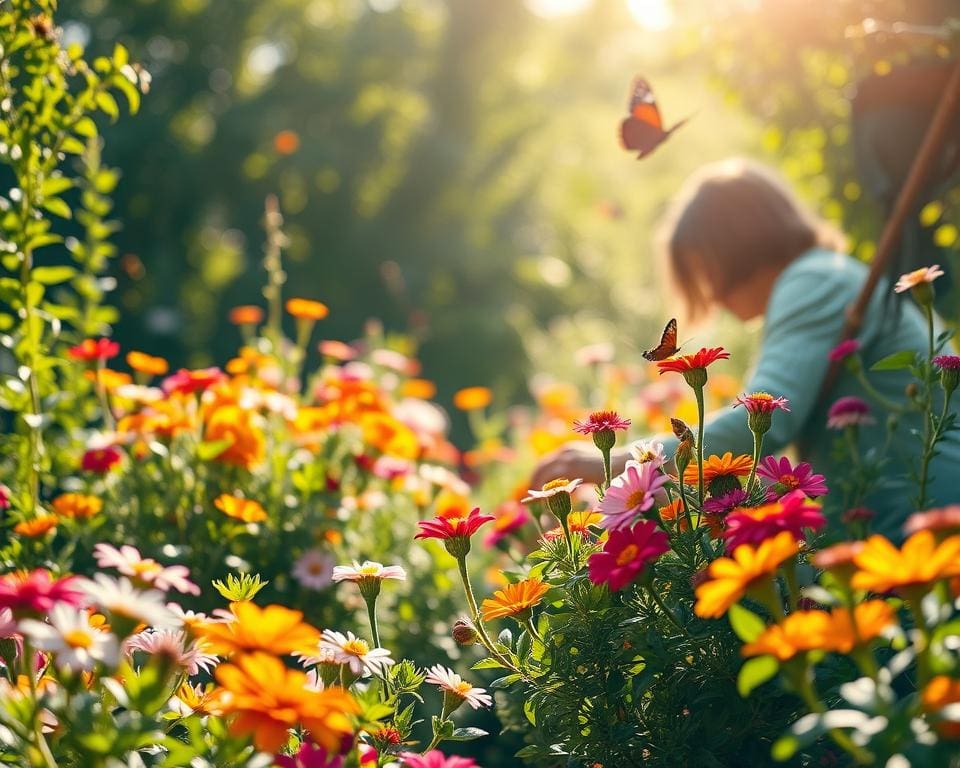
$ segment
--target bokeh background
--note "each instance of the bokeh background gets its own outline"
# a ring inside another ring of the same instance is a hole
[[[437,382],[441,403],[463,385],[490,385],[505,403],[525,400],[531,371],[562,372],[567,380],[590,373],[576,368],[574,351],[588,342],[610,341],[619,357],[635,357],[674,311],[653,256],[652,238],[664,207],[683,178],[702,163],[739,153],[775,162],[823,214],[845,226],[855,254],[869,259],[882,215],[854,166],[849,107],[859,79],[919,58],[936,60],[946,48],[897,36],[849,34],[865,19],[941,24],[955,2],[938,0],[78,0],[61,8],[65,36],[98,53],[121,41],[153,76],[141,113],[106,131],[105,161],[122,172],[115,216],[123,222],[116,270],[119,342],[193,366],[225,361],[240,340],[226,313],[234,305],[261,302],[263,198],[277,193],[290,239],[287,293],[324,300],[333,310],[322,331],[328,338],[358,338],[371,317],[416,341],[426,376]],[[691,114],[690,123],[642,163],[619,147],[618,128],[634,74],[651,80],[668,125]],[[924,237],[942,247],[953,245],[957,235],[949,200],[922,211]],[[750,345],[751,335],[720,322],[701,338],[739,350]]]

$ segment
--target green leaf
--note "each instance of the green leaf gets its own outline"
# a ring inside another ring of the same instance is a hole
[[[205,441],[199,444],[197,448],[197,456],[203,461],[211,460],[217,457],[230,447],[235,442],[231,439],[223,439],[215,441]]]
[[[916,363],[916,353],[909,350],[903,350],[883,358],[871,366],[870,370],[875,371],[889,371],[907,369]]]
[[[43,266],[34,268],[32,272],[32,279],[44,285],[53,285],[62,283],[73,278],[77,271],[74,267],[65,266]]]
[[[72,218],[72,212],[68,204],[60,198],[56,197],[47,197],[43,203],[43,208],[55,215],[68,219]]]
[[[746,698],[751,692],[755,688],[771,679],[779,671],[779,665],[776,659],[770,655],[765,655],[750,659],[744,663],[739,672],[737,682],[738,691],[742,697]]]
[[[108,91],[101,91],[97,93],[96,102],[98,107],[114,121],[119,117],[119,107],[114,97]]]
[[[73,127],[73,132],[77,135],[86,138],[95,138],[98,134],[96,125],[90,117],[84,116],[77,121]]]
[[[451,735],[447,737],[447,740],[452,741],[468,741],[477,739],[489,735],[488,732],[476,727],[463,727],[461,728],[456,728]]]
[[[74,185],[71,179],[61,176],[53,176],[45,180],[41,186],[42,194],[47,197],[57,195],[69,189]]]
[[[486,658],[474,663],[470,668],[474,670],[491,669],[501,669],[506,668],[504,665],[492,658]]]
[[[754,642],[766,628],[766,625],[762,618],[739,604],[734,604],[730,609],[728,613],[728,618],[731,626],[736,635],[745,643]]]

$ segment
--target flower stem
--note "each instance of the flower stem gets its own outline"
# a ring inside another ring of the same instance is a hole
[[[608,490],[611,484],[612,479],[611,458],[611,453],[610,449],[602,450],[602,457],[604,472],[604,491]]]
[[[762,449],[763,435],[760,431],[753,431],[753,460],[750,474],[748,478],[746,490],[748,497],[752,495],[753,490],[756,480],[757,467],[759,462]]]
[[[694,387],[695,396],[697,401],[698,417],[697,461],[698,467],[698,498],[699,506],[702,508],[704,497],[703,460],[704,452],[703,440],[704,442],[704,418],[705,414],[704,397],[704,387]]]
[[[381,647],[378,623],[376,612],[376,597],[370,597],[365,599],[372,636],[373,643],[376,648],[380,648]]]
[[[481,642],[494,659],[506,667],[516,672],[521,672],[508,659],[497,651],[484,626],[480,612],[473,591],[466,562],[466,555],[456,558],[470,613]]]
[[[648,584],[647,591],[653,601],[659,608],[664,615],[684,634],[688,634],[686,627],[677,619],[675,615],[665,604],[657,592]]]

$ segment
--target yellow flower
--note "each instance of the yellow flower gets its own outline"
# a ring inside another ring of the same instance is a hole
[[[921,530],[908,538],[899,551],[888,539],[878,535],[871,536],[853,559],[859,570],[853,575],[851,583],[854,588],[882,592],[898,589],[925,586],[942,579],[960,575],[960,535],[950,536],[937,545],[934,533],[929,530]]]
[[[717,477],[723,476],[744,477],[749,475],[753,464],[752,458],[747,454],[735,456],[730,452],[726,452],[721,456],[711,455],[705,460],[703,473],[704,477],[704,483],[708,484]],[[698,472],[696,463],[690,463],[684,473],[684,483],[694,485],[698,483]]]
[[[65,493],[54,499],[51,504],[54,510],[59,516],[74,519],[88,519],[101,511],[103,506],[102,500],[94,496],[77,493]]]
[[[111,391],[125,385],[132,383],[132,379],[129,374],[107,368],[103,368],[96,370],[88,370],[84,371],[84,377],[91,381],[100,385],[104,390]]]
[[[261,608],[250,602],[237,602],[230,605],[236,620],[227,623],[210,621],[197,624],[194,630],[196,635],[207,643],[204,650],[210,653],[227,656],[235,653],[263,651],[277,655],[297,653],[308,655],[315,654],[320,640],[320,631],[302,621],[304,613],[276,605],[271,605]]]
[[[453,399],[454,406],[464,411],[478,410],[486,407],[492,402],[492,393],[489,388],[478,386],[461,389],[455,393]]]
[[[314,321],[321,320],[327,317],[329,313],[328,307],[324,304],[320,302],[301,298],[291,298],[286,302],[285,306],[288,313],[295,318]]]
[[[708,572],[709,580],[697,587],[695,613],[702,618],[719,618],[750,589],[759,583],[771,579],[782,563],[797,554],[799,547],[792,534],[783,530],[773,538],[765,540],[755,547],[749,544],[742,544],[734,550],[733,556],[720,558],[711,563]]]
[[[504,589],[495,591],[493,598],[488,598],[483,601],[481,608],[483,620],[488,621],[497,618],[516,616],[522,619],[528,618],[531,609],[540,602],[549,589],[548,585],[543,583],[540,579],[530,579],[507,585]]]
[[[257,501],[227,494],[222,494],[214,500],[214,506],[228,516],[246,523],[259,522],[266,520],[268,516],[261,504]]]
[[[149,355],[145,353],[137,351],[132,351],[127,354],[126,359],[128,364],[133,370],[137,372],[154,376],[161,376],[167,373],[169,369],[169,364],[165,359]]]
[[[353,726],[349,716],[359,712],[359,707],[347,691],[334,687],[320,691],[309,688],[307,675],[302,671],[288,668],[278,659],[268,654],[259,652],[238,657],[235,662],[219,665],[214,674],[223,692],[220,704],[223,711],[233,717],[229,730],[236,735],[252,734],[255,747],[260,751],[276,753],[288,742],[290,729],[301,725],[316,743],[332,755],[338,752],[345,738],[353,734]]]

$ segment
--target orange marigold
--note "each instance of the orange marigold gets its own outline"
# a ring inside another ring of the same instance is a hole
[[[322,320],[329,315],[329,308],[322,302],[300,298],[292,298],[286,301],[285,307],[288,313],[295,318],[314,321]]]
[[[136,372],[154,376],[161,376],[167,373],[169,369],[169,363],[163,358],[149,355],[139,351],[132,351],[127,354],[126,359],[129,366]]]
[[[205,641],[205,650],[211,653],[227,656],[237,653],[263,651],[277,655],[298,653],[306,655],[315,654],[320,640],[320,631],[302,621],[304,613],[278,605],[271,605],[261,608],[250,602],[234,602],[230,608],[236,619],[229,622],[201,622],[195,626],[194,633]]]
[[[754,547],[749,544],[743,544],[734,550],[731,557],[722,557],[712,562],[708,570],[708,580],[697,587],[695,613],[702,618],[719,618],[752,588],[771,579],[782,563],[798,553],[799,547],[790,531],[784,531]]]
[[[436,394],[436,385],[431,381],[424,379],[410,379],[403,382],[400,389],[400,393],[403,397],[407,397],[428,400],[432,399]]]
[[[214,506],[228,516],[246,523],[260,522],[266,520],[268,516],[261,504],[257,501],[224,493],[217,497],[214,501]]]
[[[516,617],[520,620],[524,620],[529,617],[531,609],[538,604],[550,587],[539,579],[529,579],[509,585],[495,592],[493,597],[484,600],[481,607],[482,616],[484,621],[489,621],[495,618],[510,617]]]
[[[851,582],[853,588],[882,592],[898,589],[920,588],[946,578],[960,575],[960,535],[950,536],[938,544],[934,533],[929,530],[921,530],[908,538],[899,550],[888,539],[879,535],[871,536],[853,559],[858,570],[853,576]]]
[[[935,714],[950,705],[960,704],[960,680],[943,675],[937,675],[931,679],[922,692],[921,699],[923,709],[930,714]],[[960,723],[953,721],[943,721],[936,724],[937,731],[945,737],[951,739],[960,739]]]
[[[261,461],[265,450],[265,437],[255,422],[255,414],[237,405],[225,405],[214,409],[208,416],[205,427],[204,440],[209,443],[224,442],[227,447],[215,457],[216,461],[249,469]]]
[[[73,492],[62,494],[53,500],[51,504],[54,510],[59,516],[74,519],[87,519],[94,516],[102,510],[103,502],[99,497]]]
[[[704,477],[704,483],[708,484],[716,478],[721,476],[744,477],[749,476],[753,463],[752,457],[746,454],[735,456],[731,452],[726,452],[722,456],[712,455],[705,460],[703,473]],[[684,483],[695,486],[698,482],[698,471],[696,463],[690,463],[684,473]]]
[[[56,528],[60,518],[54,515],[42,514],[36,517],[17,523],[13,530],[16,534],[30,538],[37,538]]]
[[[492,392],[489,388],[480,386],[475,386],[462,389],[456,392],[453,397],[453,402],[456,408],[465,411],[479,410],[488,406],[492,401]]]
[[[240,305],[231,309],[228,314],[228,319],[231,324],[238,325],[254,325],[258,324],[263,320],[264,314],[263,310],[259,306],[253,305]]]
[[[238,657],[234,663],[221,664],[215,671],[215,676],[224,693],[220,703],[222,710],[233,718],[230,724],[230,732],[237,735],[252,734],[255,747],[261,751],[275,753],[288,741],[290,728],[301,726],[309,733],[313,741],[331,754],[337,753],[345,738],[354,733],[350,715],[359,713],[359,707],[348,691],[335,687],[319,691],[309,687],[306,672],[288,668],[278,659],[266,653],[254,653]]]

